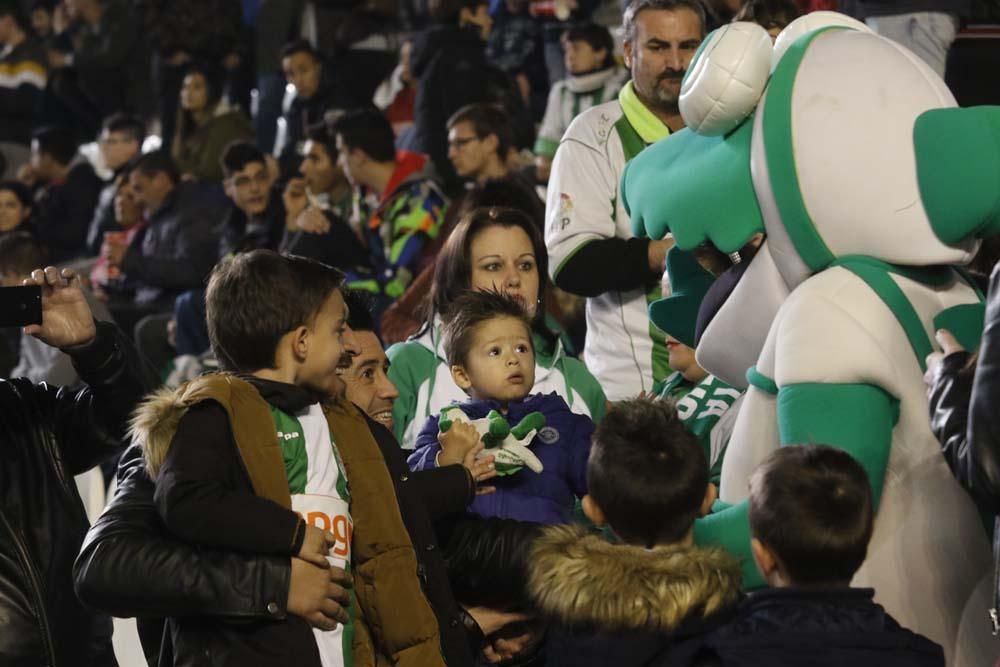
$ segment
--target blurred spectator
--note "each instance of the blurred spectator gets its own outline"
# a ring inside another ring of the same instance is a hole
[[[101,150],[101,158],[105,167],[111,171],[111,177],[105,185],[97,202],[87,235],[87,254],[93,256],[100,253],[105,232],[122,231],[115,221],[115,197],[121,177],[128,164],[138,156],[142,149],[142,143],[146,136],[146,127],[137,117],[115,114],[104,121],[97,143]]]
[[[323,122],[328,114],[336,111],[361,107],[370,104],[370,98],[361,95],[349,85],[349,77],[341,72],[330,62],[325,62],[321,54],[313,48],[308,41],[300,40],[289,44],[282,50],[282,67],[287,81],[294,87],[295,95],[285,109],[278,129],[274,154],[279,159],[282,175],[287,178],[295,174],[304,156],[304,147],[307,129]]]
[[[282,48],[302,35],[302,16],[305,0],[259,0],[254,19],[256,82],[258,95],[255,114],[257,145],[266,152],[272,151],[275,145],[277,120],[281,117],[286,84],[282,67]]]
[[[79,379],[70,357],[59,349],[46,345],[33,336],[21,335],[20,340],[18,365],[10,372],[10,377],[25,377],[34,382],[47,382],[52,385],[71,387],[78,383]],[[47,253],[43,245],[26,232],[17,232],[0,237],[0,287],[19,286],[30,277],[33,270],[47,264]],[[95,319],[101,321],[110,321],[111,317],[106,308],[88,289],[80,287]]]
[[[0,177],[11,177],[28,161],[31,131],[47,81],[47,60],[44,48],[38,41],[30,36],[30,27],[16,0],[0,0],[0,150],[6,161],[6,170]]]
[[[238,65],[241,51],[245,48],[241,41],[246,35],[243,30],[241,0],[134,0],[145,12],[146,37],[154,46],[154,74],[157,86],[158,113],[162,126],[162,146],[169,147],[173,145],[179,93],[188,65],[194,62],[203,63],[211,67],[223,68],[227,65]]]
[[[20,179],[28,185],[36,187],[35,223],[39,240],[47,246],[52,263],[61,263],[86,255],[88,230],[103,184],[91,165],[78,151],[78,145],[72,130],[60,127],[44,127],[35,131],[32,138],[30,165],[22,169]]]
[[[334,134],[324,122],[308,130],[304,151],[305,155],[299,168],[300,177],[291,179],[285,189],[283,196],[285,211],[285,233],[280,245],[283,252],[309,257],[348,272],[362,272],[370,268],[368,253],[355,230],[349,224],[353,211],[353,191],[338,161],[338,153]]]
[[[569,74],[566,79],[556,82],[551,88],[542,122],[534,147],[538,181],[547,183],[553,159],[560,140],[573,119],[582,112],[592,107],[614,99],[627,79],[628,71],[618,66],[614,58],[614,45],[612,37],[607,28],[591,23],[571,27],[563,35],[562,42],[566,70]]]
[[[36,37],[43,42],[47,42],[54,36],[53,23],[53,13],[51,0],[36,0],[31,4],[30,15],[30,21],[31,27]]]
[[[33,233],[34,229],[31,220],[33,205],[30,189],[20,182],[9,180],[0,182],[0,238],[16,231]]]
[[[529,0],[505,0],[493,16],[494,23],[487,42],[486,53],[489,61],[514,78],[523,101],[531,108],[540,107],[544,102],[544,91],[548,91],[548,79],[545,66],[540,24],[528,12]],[[542,96],[537,104],[532,103],[539,92]]]
[[[145,224],[142,214],[142,209],[129,182],[129,172],[127,168],[118,177],[111,213],[112,228],[103,232],[99,238],[98,256],[90,275],[91,285],[100,299],[106,301],[134,296],[135,287],[122,275],[119,265],[112,266],[109,259],[118,245],[128,246]]]
[[[138,232],[129,245],[122,239],[105,239],[110,266],[119,268],[136,286],[134,298],[111,300],[110,308],[115,319],[127,332],[145,315],[171,312],[176,297],[184,291],[202,286],[216,259],[218,243],[213,230],[221,216],[220,207],[210,199],[203,187],[193,183],[182,183],[177,166],[165,151],[143,154],[129,174],[130,187],[143,210],[147,225]]]
[[[461,108],[448,121],[448,155],[458,176],[481,184],[490,180],[505,178],[509,175],[508,162],[512,148],[512,134],[509,117],[504,110],[497,106],[486,104],[476,104]]]
[[[221,100],[220,78],[211,68],[195,65],[187,68],[180,92],[180,102],[177,112],[176,128],[171,153],[184,177],[206,182],[220,182],[223,178],[223,171],[220,160],[226,147],[234,141],[253,137],[253,128],[248,118],[238,109],[234,109]]]
[[[98,141],[101,157],[105,167],[112,172],[112,176],[101,191],[95,211],[88,230],[87,241],[87,254],[93,256],[99,255],[105,232],[122,231],[115,221],[115,200],[122,174],[128,164],[140,154],[145,134],[144,124],[136,117],[119,114],[115,114],[105,120]]]
[[[407,38],[400,47],[399,63],[388,78],[382,82],[376,90],[373,101],[376,106],[384,113],[389,120],[397,137],[413,125],[416,90],[412,76],[411,61],[413,42]]]
[[[923,59],[940,77],[944,78],[948,53],[955,38],[962,18],[970,16],[971,0],[858,0],[859,9],[870,28],[880,35],[899,43]]]
[[[802,14],[798,4],[793,0],[747,0],[734,17],[733,21],[743,21],[754,22],[765,28],[771,36],[773,41],[786,26]]]
[[[226,147],[219,162],[224,175],[224,191],[232,203],[220,230],[219,258],[258,248],[277,250],[285,228],[284,209],[279,192],[273,188],[274,176],[269,169],[266,157],[262,151],[249,141],[237,141]]]
[[[392,128],[387,119],[375,110],[362,110],[349,113],[337,119],[333,128],[337,141],[338,160],[347,178],[359,191],[361,232],[368,249],[371,271],[348,274],[349,286],[376,294],[375,313],[379,318],[386,307],[403,293],[418,272],[424,249],[439,233],[447,200],[438,185],[427,172],[428,160],[426,156],[405,151],[395,152]]]
[[[67,13],[71,23],[67,35],[72,46],[72,52],[65,53],[57,49],[49,49],[48,62],[53,69],[72,68],[76,77],[59,77],[56,93],[61,97],[82,94],[100,118],[119,112],[138,113],[147,101],[146,52],[140,22],[127,0],[64,0]]]

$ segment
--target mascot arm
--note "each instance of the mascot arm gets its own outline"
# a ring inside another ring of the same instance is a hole
[[[876,507],[880,498],[891,446],[892,432],[898,412],[898,403],[880,387],[864,384],[833,384],[805,383],[782,387],[778,393],[778,419],[782,446],[821,444],[837,447],[850,453],[867,472],[872,486],[874,503]],[[722,547],[741,560],[744,589],[751,590],[764,587],[764,581],[757,570],[750,551],[750,534],[747,500],[695,521],[695,540],[700,545]]]

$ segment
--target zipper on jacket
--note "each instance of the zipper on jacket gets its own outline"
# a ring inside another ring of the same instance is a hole
[[[34,591],[37,604],[36,610],[41,626],[42,633],[49,659],[49,665],[56,665],[56,658],[47,616],[44,605],[44,599],[42,593],[42,588],[37,573],[32,565],[21,540],[8,521],[4,513],[0,510],[0,521],[11,536],[19,557],[22,562],[30,584]]]

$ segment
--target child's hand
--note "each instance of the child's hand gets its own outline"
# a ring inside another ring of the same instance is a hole
[[[296,556],[308,562],[323,568],[328,567],[329,563],[326,557],[329,555],[330,549],[334,547],[336,543],[336,539],[333,534],[315,527],[307,524],[305,528],[305,535],[299,552]]]
[[[462,464],[467,454],[480,443],[480,436],[476,428],[469,423],[456,421],[452,423],[446,433],[439,433],[438,438],[442,450],[438,457],[438,465],[442,466],[454,464]]]
[[[496,492],[496,487],[492,486],[481,486],[482,483],[497,476],[493,455],[478,458],[479,453],[483,451],[485,445],[480,442],[466,454],[463,464],[472,475],[477,486],[476,491],[476,495],[486,495]]]

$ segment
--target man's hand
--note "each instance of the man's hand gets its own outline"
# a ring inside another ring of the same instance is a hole
[[[674,244],[673,237],[660,240],[650,240],[647,251],[650,270],[654,274],[659,275],[663,274],[666,255],[669,250]]]
[[[38,180],[38,176],[37,174],[30,164],[25,164],[18,169],[16,175],[16,180],[30,188],[36,184]]]
[[[438,465],[442,466],[454,464],[463,464],[468,453],[480,444],[480,436],[476,428],[469,423],[454,421],[446,433],[439,433],[438,440],[441,446],[441,451],[438,457]]]
[[[480,452],[482,452],[485,446],[481,441],[474,447],[468,451],[462,463],[465,468],[472,474],[477,486],[476,491],[476,495],[486,495],[496,492],[496,487],[492,486],[480,486],[483,482],[496,477],[497,475],[495,468],[495,458],[491,455],[481,458],[477,458]]]
[[[330,221],[322,210],[311,206],[301,213],[296,220],[296,226],[303,231],[313,234],[323,234],[328,232],[330,228]]]
[[[942,352],[934,352],[927,356],[926,361],[926,371],[924,375],[924,382],[931,388],[936,381],[944,358],[954,353],[960,352],[964,352],[965,348],[960,344],[950,331],[942,329],[936,332],[935,337],[942,349]]]
[[[310,525],[305,526],[305,536],[298,554],[299,558],[317,566],[325,568],[329,566],[327,556],[336,543],[336,539],[333,534]]]
[[[287,183],[282,196],[286,212],[286,226],[291,229],[295,229],[297,220],[299,216],[309,203],[306,194],[306,181],[302,178],[292,178]]]
[[[48,52],[48,58],[49,66],[54,69],[62,68],[66,65],[67,59],[66,54],[58,50],[50,49]]]
[[[332,567],[322,568],[297,558],[292,558],[287,608],[288,613],[304,619],[313,627],[327,631],[335,629],[338,622],[346,623],[350,620],[346,610],[350,604],[350,595],[348,589],[352,587],[351,577],[341,568]]]
[[[105,232],[100,252],[101,256],[105,258],[111,266],[119,267],[123,261],[128,249],[128,244],[125,240],[124,233],[118,232]]]
[[[82,292],[80,277],[71,269],[64,269],[60,272],[56,267],[50,266],[43,269],[37,269],[32,272],[31,277],[23,281],[24,286],[37,285],[42,288],[42,325],[33,324],[24,328],[24,333],[35,337],[52,347],[63,348],[87,344],[94,340],[96,333],[96,326],[90,309]]]

